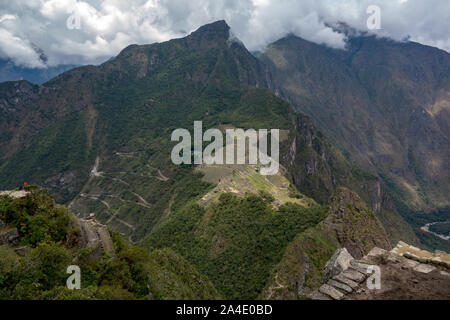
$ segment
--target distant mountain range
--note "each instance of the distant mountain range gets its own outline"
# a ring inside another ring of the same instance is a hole
[[[99,220],[136,242],[149,248],[170,248],[185,259],[210,280],[221,295],[230,298],[260,298],[267,284],[277,285],[272,273],[281,263],[288,264],[299,254],[295,240],[308,238],[301,250],[313,264],[309,287],[299,298],[318,285],[322,268],[336,248],[345,246],[358,256],[366,255],[373,246],[389,247],[401,240],[431,248],[448,249],[448,241],[429,238],[419,232],[420,223],[444,219],[449,202],[449,98],[450,54],[414,43],[400,43],[368,36],[351,38],[348,51],[332,49],[292,36],[281,39],[253,56],[241,42],[230,36],[230,28],[223,20],[203,26],[185,38],[148,45],[130,45],[116,57],[98,66],[83,66],[67,71],[39,86],[26,81],[0,82],[0,189],[13,189],[25,181],[47,187],[57,201],[65,204],[81,218],[94,212]],[[170,160],[170,152],[175,143],[169,139],[175,128],[191,128],[196,120],[203,121],[204,129],[213,128],[280,128],[284,133],[280,148],[281,171],[275,176],[262,177],[254,166],[176,166]]]
[[[449,206],[450,170],[448,164],[450,157],[449,139],[450,133],[450,54],[438,49],[410,42],[398,42],[373,36],[350,37],[347,50],[335,50],[309,42],[294,36],[289,36],[270,45],[259,57],[270,67],[275,91],[294,105],[297,110],[311,116],[317,126],[331,140],[353,161],[363,168],[381,177],[399,205],[406,205],[409,210],[428,211],[434,208]]]
[[[5,59],[0,59],[0,82],[9,81],[26,80],[38,85],[42,84],[58,75],[63,72],[70,69],[76,67],[76,65],[61,65],[53,67],[41,68],[28,68],[24,67],[16,66],[13,61]]]

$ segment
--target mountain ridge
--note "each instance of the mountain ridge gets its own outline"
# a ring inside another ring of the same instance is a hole
[[[99,66],[88,66],[77,68],[62,74],[35,90],[45,90],[51,98],[45,98],[58,109],[54,118],[49,123],[60,123],[42,130],[34,117],[21,126],[26,127],[33,123],[42,135],[36,139],[46,141],[54,135],[66,138],[51,143],[54,152],[43,144],[30,143],[35,150],[24,151],[13,160],[2,164],[0,171],[10,187],[30,177],[51,188],[56,194],[58,201],[69,201],[78,195],[77,203],[85,201],[84,210],[100,210],[102,218],[108,220],[122,231],[131,230],[110,216],[108,207],[99,203],[101,199],[120,212],[119,218],[133,224],[141,224],[136,221],[137,212],[127,213],[119,208],[127,203],[139,207],[138,213],[147,210],[136,194],[148,203],[156,196],[149,191],[147,182],[123,177],[119,172],[137,165],[130,173],[153,179],[155,175],[152,170],[160,170],[170,181],[174,178],[162,158],[153,154],[167,142],[155,140],[154,150],[146,150],[141,141],[150,135],[155,136],[156,128],[167,133],[181,124],[191,125],[176,114],[182,112],[192,119],[209,119],[210,124],[233,120],[230,106],[240,104],[239,92],[247,87],[268,88],[280,93],[273,85],[272,73],[237,42],[229,42],[230,30],[223,20],[200,28],[187,37],[162,43],[141,46],[133,45],[127,47],[114,59]],[[294,122],[292,132],[302,131],[289,145],[283,146],[283,163],[290,172],[289,176],[301,191],[324,202],[336,187],[343,183],[361,194],[376,213],[385,216],[384,222],[389,221],[388,233],[392,236],[400,229],[405,232],[401,239],[416,244],[412,230],[398,217],[391,221],[396,216],[394,206],[375,178],[362,172],[358,173],[337,150],[331,151],[320,134],[305,116],[299,116]],[[103,178],[88,176],[96,157],[100,157],[100,172],[107,167],[117,172],[112,174],[107,171]],[[39,166],[48,154],[57,155],[60,159],[48,159],[50,163],[59,162],[50,175]],[[79,144],[84,152],[67,157],[59,149],[63,140],[71,149]],[[150,114],[158,111],[160,120],[169,125],[166,129],[159,125],[157,120],[143,117],[139,122],[131,116]],[[142,170],[142,160],[150,155],[157,162],[150,164],[153,168]],[[40,161],[30,159],[35,164],[29,166],[25,160],[35,154],[38,149],[42,149]],[[118,184],[123,188],[133,185],[126,196],[118,196]],[[135,153],[138,157],[127,159],[123,156],[115,157],[114,153]],[[251,127],[251,117],[248,113],[240,123]],[[257,91],[246,96],[271,96],[263,91]],[[14,171],[22,173],[13,183],[9,174]],[[198,101],[204,98],[213,108],[198,105]],[[171,196],[163,198],[167,205],[156,210],[164,213]],[[236,115],[241,118],[248,110],[240,108]],[[71,137],[66,126],[73,132],[80,133],[78,137]],[[206,192],[206,184],[199,183],[200,192]],[[302,152],[302,157],[293,157],[291,152]],[[140,191],[133,188],[135,184],[144,184]],[[29,136],[15,139],[19,141],[27,141]],[[81,195],[90,193],[89,198],[80,199]],[[87,200],[98,199],[96,206]],[[149,130],[150,124],[156,126],[153,131]],[[363,180],[369,181],[366,185],[358,182]],[[225,95],[229,101],[223,104]],[[108,184],[100,179],[111,180]],[[17,142],[16,150],[22,145]],[[175,106],[183,106],[176,111]],[[380,210],[382,205],[386,210]]]

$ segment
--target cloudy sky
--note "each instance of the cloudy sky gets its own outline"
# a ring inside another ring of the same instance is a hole
[[[225,19],[231,27],[233,31],[245,44],[250,50],[257,50],[289,33],[293,33],[308,40],[338,48],[345,48],[345,36],[334,31],[328,26],[339,21],[344,22],[360,30],[368,31],[367,20],[371,14],[366,11],[371,4],[380,7],[381,30],[369,30],[381,36],[386,36],[399,40],[409,36],[411,40],[438,47],[450,52],[450,0],[241,0],[46,0],[0,0],[0,58],[10,58],[18,65],[33,67],[45,67],[40,60],[34,48],[39,47],[48,55],[48,65],[67,63],[76,64],[99,63],[119,53],[121,49],[132,43],[142,44],[165,41],[172,38],[185,36],[202,25],[216,20]]]

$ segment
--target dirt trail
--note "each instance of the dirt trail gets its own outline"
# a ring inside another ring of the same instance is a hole
[[[110,197],[115,198],[121,201],[121,202],[125,202],[137,205],[148,208],[151,208],[151,204],[147,203],[142,197],[140,197],[145,203],[136,202],[124,199],[116,195],[105,195],[106,197]],[[134,194],[138,197],[140,196],[134,193],[135,192],[131,192]]]
[[[140,201],[148,207],[150,208],[151,204],[146,201],[142,196],[134,192],[132,192]]]
[[[134,231],[136,230],[136,227],[133,225],[119,218],[114,215],[111,215],[113,220],[114,219],[117,220],[117,221],[126,226]]]
[[[163,181],[168,181],[169,179],[168,177],[164,176],[162,172],[158,169],[158,172],[161,178],[160,180]]]
[[[147,164],[146,166],[149,168],[153,169],[158,171],[159,177],[157,176],[149,176],[155,178],[161,181],[165,182],[169,180],[169,178],[164,175],[161,171],[161,170],[151,166]]]
[[[90,199],[99,201],[103,204],[109,209],[110,209],[110,205],[106,201],[99,199],[99,196],[101,195],[88,195],[83,193],[79,195],[81,196],[79,197],[82,197]]]

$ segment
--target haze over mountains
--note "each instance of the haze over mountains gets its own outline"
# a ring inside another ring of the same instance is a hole
[[[19,67],[15,65],[13,61],[9,60],[0,59],[0,82],[10,81],[25,80],[32,82],[32,83],[40,85],[56,76],[65,71],[71,69],[75,67],[75,65],[60,65],[55,67],[39,68],[35,68]]]
[[[335,50],[291,36],[279,40],[255,56],[249,53],[243,44],[231,36],[227,22],[219,21],[200,28],[187,37],[149,45],[130,45],[113,59],[99,66],[84,66],[67,71],[40,86],[24,81],[0,83],[0,189],[14,189],[25,181],[47,187],[58,202],[67,204],[72,211],[83,218],[94,212],[99,220],[124,234],[131,241],[153,248],[170,248],[182,256],[202,274],[207,276],[222,295],[233,298],[257,298],[267,286],[274,267],[290,258],[284,252],[296,237],[308,237],[321,244],[317,270],[325,263],[337,247],[351,244],[362,255],[376,245],[387,247],[401,240],[420,245],[415,231],[416,224],[444,219],[449,202],[449,94],[450,58],[447,52],[413,43],[400,43],[372,37],[353,37],[348,50]],[[287,133],[280,145],[281,174],[271,178],[259,176],[253,166],[230,168],[176,166],[170,162],[171,132],[177,128],[191,129],[195,120],[202,120],[205,128],[278,128]],[[420,237],[423,246],[448,249],[448,241]],[[325,239],[318,223],[331,215],[333,222]],[[316,272],[311,287],[321,276]],[[348,205],[349,212],[339,214]]]
[[[49,66],[47,57],[43,50],[33,45],[33,50],[38,56],[38,60],[42,67],[31,67],[17,64],[17,62],[11,59],[0,59],[0,82],[10,81],[25,80],[32,82],[32,83],[40,85],[65,71],[76,67],[76,65],[62,64],[55,66]]]

